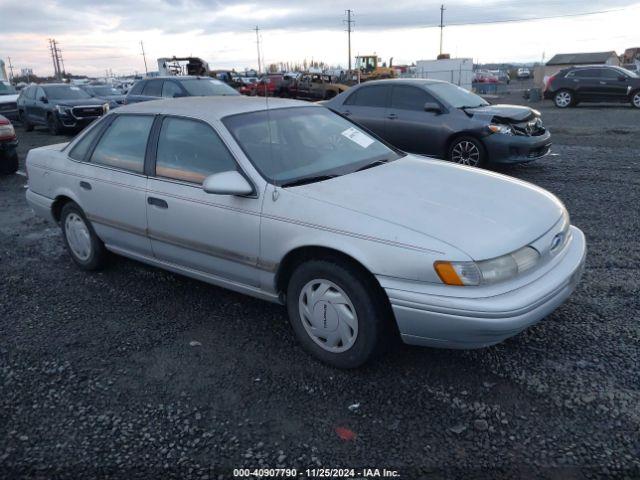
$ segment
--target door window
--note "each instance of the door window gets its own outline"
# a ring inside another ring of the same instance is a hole
[[[603,79],[610,80],[618,80],[619,77],[624,74],[613,69],[602,69],[601,72],[601,76]]]
[[[139,82],[138,82],[133,86],[129,92],[129,94],[134,95],[139,95],[141,94],[143,89],[147,82],[141,81]]]
[[[116,118],[108,128],[93,152],[91,159],[92,163],[111,166],[139,173],[144,172],[144,162],[148,137],[154,118],[146,115],[121,115]]]
[[[574,76],[577,78],[582,78],[586,79],[591,78],[600,78],[601,69],[583,69],[575,71]]]
[[[373,86],[363,87],[359,89],[346,100],[344,104],[357,106],[376,107],[386,107],[386,99],[388,88],[380,85],[381,86]]]
[[[391,102],[391,108],[402,110],[424,111],[424,105],[428,102],[435,102],[432,96],[425,91],[419,88],[408,86],[395,86],[392,91]]]
[[[143,90],[142,95],[146,96],[161,97],[162,87],[163,80],[151,80],[153,81],[148,81]]]
[[[83,161],[85,158],[94,140],[102,129],[100,124],[96,125],[81,138],[70,151],[69,156],[73,159],[79,161]]]
[[[40,87],[38,87],[36,91],[36,97],[37,101],[42,101],[42,97],[46,97],[44,90]]]
[[[168,117],[163,122],[158,143],[156,162],[156,172],[157,176],[201,184],[206,177],[213,174],[232,170],[236,170],[236,164],[231,154],[222,141],[211,127],[199,121]]]
[[[181,94],[182,92],[181,88],[175,82],[171,81],[165,81],[162,88],[162,97],[169,98],[173,98]]]

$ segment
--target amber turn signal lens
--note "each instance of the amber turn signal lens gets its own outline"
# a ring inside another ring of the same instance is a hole
[[[446,284],[449,285],[463,286],[464,284],[453,267],[450,262],[442,261],[438,261],[434,263],[434,267],[441,280]]]

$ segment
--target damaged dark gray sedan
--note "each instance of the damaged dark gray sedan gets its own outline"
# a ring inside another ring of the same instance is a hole
[[[551,146],[550,133],[544,128],[539,112],[526,106],[506,105],[492,105],[476,94],[450,83],[436,80],[416,79],[395,79],[366,82],[350,89],[324,104],[329,108],[347,117],[369,129],[396,147],[407,152],[432,156],[471,166],[483,166],[489,163],[519,163],[532,161],[549,154]]]

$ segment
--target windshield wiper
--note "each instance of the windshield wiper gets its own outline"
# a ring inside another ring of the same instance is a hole
[[[305,177],[287,182],[280,185],[282,188],[303,185],[322,181],[334,178],[340,175],[332,174],[334,175],[321,175]]]
[[[389,160],[385,159],[380,159],[371,162],[355,170],[356,172],[368,169],[377,166],[387,163],[388,163]]]

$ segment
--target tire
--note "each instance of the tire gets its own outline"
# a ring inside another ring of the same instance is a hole
[[[66,248],[73,260],[81,269],[89,271],[98,270],[102,268],[106,265],[109,254],[103,243],[97,236],[92,226],[79,206],[73,202],[68,202],[63,206],[60,217],[60,223]]]
[[[349,369],[361,366],[383,352],[389,344],[392,337],[392,324],[384,293],[373,279],[368,279],[361,270],[347,263],[334,260],[311,260],[302,264],[293,272],[287,288],[287,307],[290,321],[297,338],[305,349],[322,362],[338,368]],[[316,300],[312,298],[314,292],[319,295]],[[314,325],[318,335],[313,334]]]
[[[19,112],[19,117],[22,123],[23,127],[26,132],[30,132],[33,131],[34,127],[28,120],[25,113]]]
[[[640,90],[636,90],[636,91],[631,93],[630,97],[632,106],[638,109],[640,109]]]
[[[47,118],[47,126],[50,134],[53,135],[59,135],[63,133],[63,129],[56,115],[54,114],[50,114]]]
[[[562,89],[555,93],[553,99],[554,99],[554,103],[557,108],[567,108],[575,105],[575,98],[574,93],[566,89]]]
[[[449,147],[448,155],[448,159],[453,162],[458,164],[476,167],[484,167],[487,162],[487,154],[483,144],[476,138],[469,136],[463,136],[455,139]]]
[[[0,161],[0,174],[6,175],[15,174],[19,167],[19,161],[17,152],[15,152],[4,161]]]

